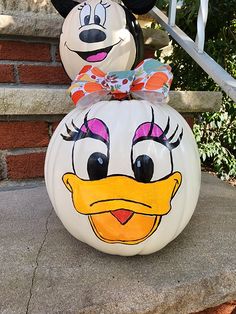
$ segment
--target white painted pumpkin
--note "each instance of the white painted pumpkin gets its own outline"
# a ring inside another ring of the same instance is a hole
[[[145,100],[130,100],[118,101],[99,101],[89,109],[81,110],[76,108],[63,119],[54,133],[47,151],[45,170],[46,185],[52,203],[58,216],[68,231],[76,238],[103,252],[121,255],[149,254],[161,249],[180,234],[192,216],[198,199],[200,184],[200,165],[198,151],[191,130],[184,119],[172,108],[167,105],[154,105]]]

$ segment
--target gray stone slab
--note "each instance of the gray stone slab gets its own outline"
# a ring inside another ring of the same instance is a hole
[[[168,46],[170,39],[166,31],[165,31],[158,29],[147,28],[143,28],[144,42],[144,44],[148,47],[153,49],[154,50],[160,49],[166,46]]]
[[[204,309],[236,298],[236,189],[207,174],[203,174],[200,199],[193,217],[188,225],[178,238],[161,251],[149,256],[124,257],[105,255],[74,239],[64,228],[54,212],[50,213],[51,207],[45,189],[42,185],[38,186],[19,186],[18,190],[14,186],[4,187],[4,191],[0,192],[1,238],[1,268],[3,276],[1,280],[0,313],[37,313],[120,314],[143,314],[147,313],[164,314],[185,314]]]
[[[55,115],[68,113],[74,106],[69,96],[66,92],[66,88],[58,87],[44,87],[38,88],[30,86],[32,87],[0,87],[0,115],[49,115],[53,114]],[[219,111],[222,101],[222,92],[194,91],[171,91],[168,104],[178,111],[187,113],[192,112]]]
[[[45,193],[44,185],[37,186],[30,184],[25,190],[25,186],[20,186],[16,189],[15,187],[2,187],[0,194],[0,314],[21,313],[26,313],[27,306],[30,295],[30,291],[32,283],[33,274],[37,265],[36,258],[44,239],[46,232],[46,222],[52,207]]]
[[[46,14],[55,13],[55,12],[50,0],[23,0],[19,1],[13,0],[0,0],[0,13],[9,12],[19,12],[25,13],[29,12],[37,14],[39,13]]]
[[[57,12],[52,5],[50,0],[23,0],[19,1],[13,0],[0,0],[0,34],[6,35],[23,36],[41,37],[58,38],[61,32],[62,22],[63,24],[63,19]]]
[[[27,12],[24,13],[20,12],[8,12],[8,14],[0,14],[0,34],[5,35],[22,36],[39,37],[58,39],[60,35],[63,22],[63,18],[56,14],[47,14]]]

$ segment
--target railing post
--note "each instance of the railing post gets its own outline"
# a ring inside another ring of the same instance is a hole
[[[168,24],[172,27],[176,26],[175,25],[176,18],[176,14],[177,0],[170,0],[169,10],[168,19]]]
[[[203,53],[204,49],[205,37],[205,30],[208,14],[208,0],[200,0],[200,4],[197,21],[197,34],[196,39],[195,41],[197,50],[199,53]]]

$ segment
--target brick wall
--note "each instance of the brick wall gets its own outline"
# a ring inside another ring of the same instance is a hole
[[[49,142],[50,138],[58,123],[59,122],[37,121],[31,120],[33,121],[0,121],[0,180],[9,180],[30,179],[43,177],[44,171],[44,164],[46,149]]]
[[[46,149],[53,131],[59,121],[54,122],[50,119],[41,116],[39,121],[38,117],[16,117],[15,120],[12,116],[9,122],[9,117],[1,117],[0,126],[0,181],[5,180],[31,179],[36,178],[43,177]],[[47,39],[43,41],[28,38],[18,39],[7,38],[0,40],[0,88],[7,85],[14,86],[23,86],[30,85],[34,86],[57,85],[69,85],[71,81],[65,72],[61,64],[58,49],[58,42],[54,40],[51,41]]]
[[[0,40],[0,83],[13,83],[18,85],[21,84],[44,84],[57,85],[70,84],[70,79],[66,74],[60,62],[58,50],[58,44],[55,42],[36,42],[33,40],[10,40]]]

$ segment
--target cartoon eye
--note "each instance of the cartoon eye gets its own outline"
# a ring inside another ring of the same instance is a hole
[[[99,140],[91,138],[84,138],[74,143],[74,147],[72,157],[72,166],[75,173],[79,178],[86,180],[95,180],[98,176],[102,177],[102,175],[106,176],[107,171],[101,169],[106,169],[105,164],[108,163],[108,158],[109,154],[108,152],[107,145]]]
[[[96,5],[94,15],[94,22],[95,24],[104,26],[106,19],[106,8],[100,3]]]
[[[153,175],[154,169],[154,164],[152,159],[147,155],[141,155],[137,157],[133,165],[133,169],[135,178],[137,181],[147,183],[151,181]]]
[[[107,156],[105,154],[98,152],[92,153],[88,160],[87,165],[87,169],[90,181],[91,180],[98,180],[107,177],[108,167],[109,160]]]
[[[80,22],[81,26],[88,25],[90,23],[91,11],[91,7],[90,5],[86,5],[81,9],[80,14]]]
[[[151,140],[144,140],[134,145],[132,150],[131,159],[131,164],[135,179],[138,181],[146,183],[152,181],[160,180],[162,178],[170,174],[172,170],[172,160],[170,151],[163,144],[155,142]]]

